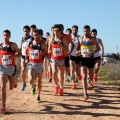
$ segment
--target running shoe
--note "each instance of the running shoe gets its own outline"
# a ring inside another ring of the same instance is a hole
[[[84,95],[85,101],[89,99],[89,95],[87,93],[85,94]]]
[[[59,86],[55,86],[54,90],[54,94],[57,95],[58,94]]]
[[[63,88],[60,88],[60,96],[63,96],[64,94]]]
[[[75,82],[78,83],[78,78],[77,79],[76,77]]]
[[[68,75],[67,78],[68,82],[71,82],[72,81],[72,77]]]
[[[31,92],[32,95],[35,95],[36,91],[36,86],[34,87],[32,87]]]
[[[47,73],[46,74],[45,72],[44,77],[47,77]]]
[[[94,85],[93,81],[90,81],[90,86],[93,87]]]
[[[76,89],[76,85],[75,83],[72,87],[72,89]]]
[[[37,103],[40,103],[41,101],[40,97],[37,97]]]
[[[20,89],[22,91],[24,91],[27,85],[25,84],[24,83]]]
[[[49,81],[50,84],[52,82],[52,78],[50,78]]]
[[[98,80],[97,75],[94,75],[94,80],[97,81]]]
[[[81,74],[80,76],[79,74],[78,79],[81,80],[82,78]]]
[[[1,110],[0,108],[0,113],[5,114],[6,111],[5,106],[2,106]]]
[[[90,83],[90,79],[88,77],[87,81],[88,85]]]

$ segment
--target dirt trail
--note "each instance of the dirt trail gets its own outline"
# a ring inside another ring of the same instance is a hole
[[[53,93],[53,89],[54,85],[53,83],[49,83],[44,78],[43,82],[43,86],[41,95],[42,103],[36,103],[36,99],[37,95],[33,96],[30,93],[30,87],[28,83],[26,90],[22,92],[21,93],[20,88],[22,83],[20,82],[18,83],[18,87],[12,91],[8,90],[7,97],[8,95],[7,102],[7,113],[4,115],[0,114],[0,120],[82,120],[114,120],[120,120],[120,89],[119,87],[103,85],[98,82],[93,89],[89,88],[89,92],[90,98],[88,101],[84,101],[81,82],[78,83],[78,89],[76,90],[72,90],[71,88],[71,84],[73,83],[65,83],[65,95],[63,96],[54,96]],[[1,92],[0,94],[0,107],[1,105]]]

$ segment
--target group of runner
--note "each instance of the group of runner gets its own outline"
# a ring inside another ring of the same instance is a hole
[[[41,102],[40,94],[42,87],[42,79],[43,67],[44,69],[44,76],[49,78],[49,82],[54,81],[55,86],[54,89],[54,95],[60,94],[60,96],[64,96],[64,81],[69,81],[67,82],[73,81],[71,86],[73,90],[77,88],[76,83],[78,80],[82,80],[83,90],[83,94],[86,101],[89,98],[87,90],[87,80],[89,77],[90,81],[89,81],[91,88],[94,84],[93,80],[97,81],[97,74],[99,70],[101,57],[104,55],[104,47],[101,39],[97,38],[97,29],[90,30],[90,25],[84,25],[83,30],[84,35],[82,36],[78,35],[78,26],[74,25],[66,30],[66,35],[64,32],[64,26],[61,24],[56,24],[50,28],[52,33],[51,37],[49,32],[46,33],[46,38],[43,37],[43,30],[36,27],[36,25],[27,26],[27,25],[23,27],[24,37],[21,38],[21,45],[19,49],[16,43],[10,41],[11,33],[9,30],[3,30],[3,37],[4,41],[0,45],[0,78],[2,93],[2,104],[1,113],[5,113],[6,107],[6,84],[9,79],[9,89],[11,90],[17,87],[17,83],[15,79],[16,69],[15,63],[15,59],[21,57],[21,76],[23,84],[19,90],[24,91],[27,85],[26,82],[26,78],[30,82],[31,88],[31,95],[35,95],[36,91],[36,87],[38,87],[37,98],[37,103]],[[100,49],[101,45],[102,54],[99,53]],[[27,75],[26,73],[27,70]]]

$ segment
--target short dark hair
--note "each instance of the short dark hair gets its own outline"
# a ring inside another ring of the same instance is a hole
[[[62,27],[58,24],[55,24],[53,27],[53,28],[57,28],[61,31],[62,31]]]
[[[26,25],[22,28],[24,29],[28,29],[30,32],[30,27],[27,25]]]
[[[37,28],[35,24],[33,24],[29,27],[32,28]]]
[[[97,30],[96,29],[92,29],[91,33],[92,32],[95,32],[97,35]]]
[[[73,29],[74,28],[78,29],[78,26],[77,25],[73,25],[72,28]]]
[[[85,29],[89,29],[90,31],[90,26],[88,25],[86,25],[82,28]]]
[[[67,28],[66,31],[67,33],[68,30],[72,32],[71,28]]]
[[[64,28],[63,24],[59,24],[60,27],[64,29]]]
[[[41,29],[39,29],[40,34],[43,35],[43,30]]]
[[[47,36],[50,36],[50,33],[48,32],[45,33],[49,35]]]
[[[10,30],[4,30],[3,33],[8,33],[10,36],[11,34]]]

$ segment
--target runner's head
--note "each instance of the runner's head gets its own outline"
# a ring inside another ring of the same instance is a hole
[[[91,36],[96,38],[97,34],[97,30],[96,29],[92,29],[91,34]]]
[[[30,26],[30,29],[31,35],[33,31],[37,29],[36,25],[34,24]]]
[[[90,26],[89,25],[85,25],[83,28],[84,36],[89,37],[90,35]]]
[[[78,31],[78,26],[77,25],[73,25],[72,28],[72,33],[73,35],[77,35]]]
[[[11,36],[11,32],[8,30],[4,30],[3,33],[3,38],[5,42],[9,41],[9,40]]]
[[[70,36],[71,36],[72,32],[71,28],[69,28],[66,30],[66,34]]]
[[[59,25],[61,28],[61,33],[63,33],[64,29],[64,28],[63,24],[59,24]]]
[[[41,29],[38,30],[41,31],[41,35],[43,36],[43,30]]]
[[[61,34],[62,29],[60,25],[59,24],[55,24],[53,27],[53,32],[55,36],[60,36]]]
[[[40,37],[40,34],[42,37],[42,34],[40,30],[41,29],[37,29],[33,31],[33,36],[34,40],[39,41]]]
[[[54,36],[53,30],[54,31],[53,27],[52,25],[51,30],[52,34],[51,32],[52,36]]]
[[[48,32],[46,32],[46,37],[47,39],[50,35],[50,33]]]
[[[28,37],[30,34],[30,27],[27,25],[23,27],[23,31],[25,36]]]

